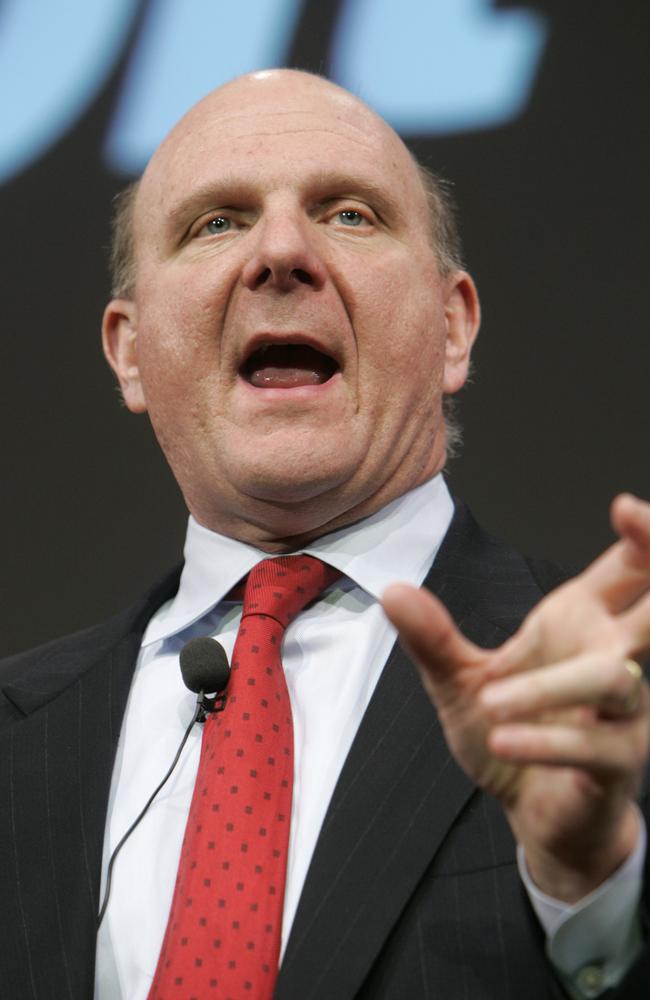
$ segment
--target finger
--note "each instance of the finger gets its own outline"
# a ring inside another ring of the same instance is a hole
[[[512,724],[495,726],[487,736],[489,750],[497,757],[512,764],[527,766],[575,767],[610,776],[629,774],[636,780],[643,771],[648,751],[648,722],[645,714],[632,719],[598,723],[588,727],[554,724]]]
[[[382,599],[382,605],[388,618],[399,631],[401,641],[420,666],[434,679],[442,682],[454,676],[459,669],[475,664],[484,658],[484,652],[462,636],[449,614],[441,602],[427,591],[404,584],[393,584],[387,588]]]
[[[591,653],[504,679],[487,683],[480,692],[479,698],[490,719],[496,722],[536,715],[542,713],[585,705],[594,707],[604,716],[631,715],[640,710],[639,679],[627,668],[625,659],[614,657],[609,653]]]
[[[613,500],[610,511],[610,517],[613,528],[619,536],[630,538],[641,553],[650,553],[650,504],[630,494],[620,494]]]
[[[597,596],[611,613],[617,613],[628,607],[650,588],[650,504],[629,495],[620,495],[612,506],[611,516],[615,529],[622,535],[621,540],[613,545],[587,568],[577,579],[581,580],[593,595]]]
[[[650,593],[648,593],[628,610],[619,616],[618,623],[627,638],[630,655],[642,661],[650,652]]]
[[[632,656],[643,659],[650,650],[650,504],[629,495],[620,495],[613,504],[612,516],[623,537],[581,574],[549,594],[531,614],[520,630],[502,645],[490,660],[489,673],[495,678],[527,671],[540,665],[549,639],[548,615],[550,611],[558,618],[551,628],[561,639],[562,633],[557,631],[559,621],[570,639],[572,629],[577,638],[572,650],[562,642],[557,652],[565,656],[585,645],[591,630],[585,628],[586,622],[599,613],[614,615],[622,649]]]

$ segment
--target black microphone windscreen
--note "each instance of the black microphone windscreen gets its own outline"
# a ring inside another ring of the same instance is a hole
[[[216,640],[210,637],[197,637],[188,641],[180,651],[180,666],[184,683],[190,690],[196,693],[220,693],[226,688],[229,680],[230,670],[226,653],[221,644]]]

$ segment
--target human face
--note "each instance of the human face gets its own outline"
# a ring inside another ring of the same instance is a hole
[[[268,548],[285,548],[365,515],[434,474],[445,461],[440,394],[458,389],[463,380],[477,316],[470,316],[473,286],[466,275],[441,276],[430,241],[424,192],[407,150],[385,123],[341,88],[305,74],[279,70],[243,78],[211,94],[185,117],[155,154],[141,182],[135,210],[136,280],[133,301],[113,301],[104,315],[104,344],[130,409],[147,412],[192,513],[205,526]]]

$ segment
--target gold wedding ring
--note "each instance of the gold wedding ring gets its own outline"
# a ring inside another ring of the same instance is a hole
[[[634,686],[625,698],[622,708],[624,714],[629,715],[633,715],[639,708],[641,693],[643,682],[643,671],[639,663],[629,658],[624,660],[623,666],[628,672],[634,680]]]

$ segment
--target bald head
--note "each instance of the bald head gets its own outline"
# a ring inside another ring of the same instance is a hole
[[[212,150],[211,135],[225,134],[233,141],[248,137],[281,134],[288,120],[293,131],[300,128],[314,136],[314,156],[318,154],[317,144],[332,122],[338,122],[348,133],[351,141],[371,142],[394,163],[395,168],[417,182],[416,171],[411,156],[400,138],[384,120],[361,101],[344,89],[324,78],[298,70],[274,69],[241,76],[214,90],[193,106],[171,131],[152,156],[142,178],[142,201],[150,195],[155,198],[166,179],[179,161],[186,162],[187,158],[199,158]]]

